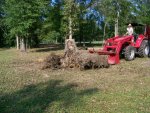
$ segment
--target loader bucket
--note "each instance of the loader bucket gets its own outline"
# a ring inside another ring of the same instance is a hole
[[[96,50],[93,48],[88,50],[90,51],[88,52],[93,53],[98,53],[100,55],[108,55],[108,59],[107,60],[108,64],[112,64],[110,65],[114,64],[118,64],[120,61],[119,56],[120,55],[115,53],[115,52],[100,50],[102,49]]]
[[[103,51],[98,51],[98,54],[101,55],[108,55],[108,63],[111,64],[118,64],[120,62],[119,55],[114,52],[108,51],[101,50]]]
[[[119,55],[109,55],[108,59],[108,63],[111,64],[118,64],[120,62]]]

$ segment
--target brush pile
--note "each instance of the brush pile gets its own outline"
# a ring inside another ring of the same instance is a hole
[[[59,55],[57,55],[53,53],[46,57],[45,61],[44,59],[44,64],[42,68],[43,69],[49,68],[54,69],[60,69],[61,67],[61,58],[63,58]]]
[[[109,66],[108,62],[107,61],[107,55],[99,55],[96,53],[90,54],[92,53],[90,53],[86,50],[78,50],[76,45],[74,39],[69,39],[65,41],[65,48],[64,55],[58,55],[52,54],[45,59],[45,61],[44,65],[42,69],[50,68],[52,69],[69,68],[80,68],[80,70],[89,69],[104,68],[108,68]]]

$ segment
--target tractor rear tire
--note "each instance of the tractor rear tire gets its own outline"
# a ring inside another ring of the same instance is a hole
[[[125,60],[129,61],[134,60],[135,56],[135,48],[131,46],[127,46],[125,49],[124,57],[125,55]]]
[[[148,43],[145,39],[141,44],[140,49],[139,47],[138,53],[140,57],[148,57],[148,56],[150,49],[148,45]]]

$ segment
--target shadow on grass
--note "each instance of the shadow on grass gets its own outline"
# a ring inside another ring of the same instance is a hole
[[[4,51],[9,49],[11,48],[0,48],[0,51]]]
[[[64,81],[58,80],[52,80],[45,83],[41,83],[36,85],[31,85],[27,86],[20,90],[11,94],[3,94],[0,98],[0,113],[41,113],[45,112],[46,109],[53,110],[51,111],[48,112],[56,112],[58,109],[58,111],[67,108],[71,105],[77,102],[82,103],[82,97],[85,95],[91,95],[98,91],[98,89],[94,88],[95,89],[90,89],[78,91],[77,92],[74,88],[79,86],[76,84],[72,84],[62,85],[60,84]],[[58,102],[60,104],[55,104],[59,107],[57,108],[55,108],[51,109],[52,105],[55,106],[55,105],[53,104]],[[63,112],[65,112],[64,110]]]
[[[35,52],[43,52],[56,51],[63,50],[64,49],[64,45],[60,44],[54,44],[50,45],[45,45],[39,46],[41,47],[34,51]],[[80,50],[80,48],[85,48],[83,49],[90,47],[102,47],[102,44],[88,44],[88,43],[84,46],[81,44],[77,44],[77,46]]]
[[[40,45],[40,49],[39,47],[35,52],[43,52],[56,51],[63,50],[64,49],[64,45],[60,44],[52,44],[50,45]]]

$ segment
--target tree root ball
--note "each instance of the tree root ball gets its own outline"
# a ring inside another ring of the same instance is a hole
[[[55,55],[54,53],[48,56],[45,60],[45,61],[44,65],[42,69],[50,68],[52,69],[69,68],[80,68],[80,70],[90,69],[103,68],[108,68],[109,66],[107,59],[108,59],[107,57],[109,56],[105,55],[100,55],[97,53],[90,53],[86,50],[81,50],[79,51],[76,45],[74,40],[72,39],[67,39],[65,42],[65,49],[64,54],[63,56],[59,55]]]
[[[92,53],[94,54],[87,52],[81,52],[80,54],[79,52],[78,58],[78,62],[81,70],[88,69],[104,68],[108,68],[109,67],[108,60],[107,62],[108,56],[106,55],[100,55],[96,53]]]
[[[61,67],[61,62],[62,56],[54,54],[53,52],[51,55],[50,53],[49,57],[48,55],[44,61],[44,64],[42,68],[43,69],[51,68],[52,69],[60,69]]]

